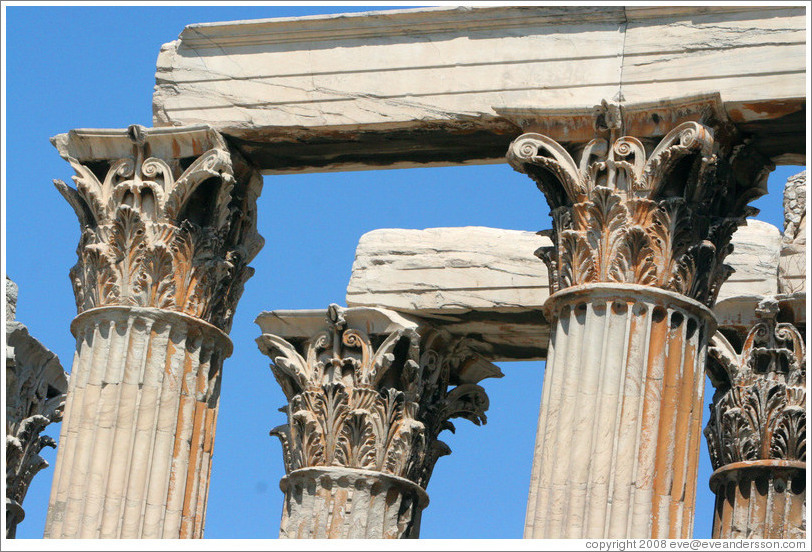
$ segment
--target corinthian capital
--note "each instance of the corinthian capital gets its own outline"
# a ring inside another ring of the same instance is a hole
[[[63,370],[57,357],[29,334],[28,329],[14,318],[17,288],[15,284],[6,277],[7,292],[6,331],[6,386],[5,395],[6,429],[6,538],[14,538],[17,525],[25,516],[22,504],[32,480],[37,473],[48,466],[48,462],[39,454],[44,447],[56,448],[55,439],[41,433],[49,424],[61,421],[68,384],[67,376]]]
[[[78,251],[79,261],[70,272],[79,312],[102,306],[142,306],[173,310],[194,316],[227,330],[244,283],[254,271],[246,265],[261,248],[263,241],[256,231],[256,202],[263,180],[237,153],[229,149],[220,134],[206,126],[149,129],[134,124],[125,130],[76,130],[54,137],[51,141],[76,172],[75,189],[56,179],[55,185],[77,213],[82,230]]]
[[[553,219],[552,245],[536,252],[548,265],[552,292],[583,284],[607,282],[649,285],[680,293],[712,306],[719,288],[732,270],[723,263],[732,233],[754,211],[746,203],[766,192],[766,177],[772,163],[744,145],[734,146],[730,139],[716,140],[714,129],[695,121],[682,122],[658,141],[622,135],[623,123],[622,107],[606,105],[597,113],[596,138],[587,143],[565,146],[544,135],[532,133],[521,135],[510,146],[507,157],[513,168],[531,177],[548,199]]]
[[[711,417],[705,432],[714,469],[733,463],[760,460],[780,460],[805,462],[806,428],[805,347],[801,332],[791,323],[777,321],[782,314],[804,306],[805,295],[766,297],[756,309],[757,321],[744,338],[740,353],[720,332],[715,335],[709,348],[710,362],[718,364],[722,369],[715,372],[722,375],[711,409]]]
[[[278,311],[262,314],[256,319],[264,334],[257,340],[261,351],[272,359],[271,369],[290,403],[284,409],[289,422],[271,431],[282,441],[286,473],[306,468],[335,466],[373,471],[406,479],[425,488],[437,459],[451,450],[437,438],[441,431],[454,428],[449,419],[465,418],[478,425],[485,422],[489,399],[478,382],[487,377],[502,377],[499,369],[479,357],[461,340],[439,332],[425,329],[392,312],[371,308],[341,308],[331,304],[327,312],[321,311]]]

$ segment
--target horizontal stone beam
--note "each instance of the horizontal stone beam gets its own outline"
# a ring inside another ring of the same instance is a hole
[[[158,58],[153,106],[155,126],[208,123],[230,138],[265,174],[501,162],[510,140],[524,131],[542,131],[561,143],[592,138],[591,108],[605,99],[649,106],[627,122],[629,135],[661,137],[684,110],[677,105],[661,114],[658,109],[675,97],[718,95],[725,114],[775,162],[800,162],[804,152],[805,90],[805,12],[802,6],[667,6],[645,7],[599,6],[535,6],[410,9],[340,15],[197,24],[185,27],[178,40],[164,45]]]
[[[385,229],[373,231],[361,236],[347,291],[347,305],[351,307],[375,306],[428,320],[455,335],[472,337],[481,343],[480,354],[492,361],[545,359],[550,328],[542,312],[542,306],[549,295],[547,268],[533,253],[537,248],[550,244],[549,239],[531,232],[475,227],[417,230]],[[734,251],[726,260],[736,271],[720,289],[717,311],[721,326],[744,326],[751,323],[752,302],[742,298],[778,293],[777,270],[782,235],[775,226],[751,219],[733,235]]]

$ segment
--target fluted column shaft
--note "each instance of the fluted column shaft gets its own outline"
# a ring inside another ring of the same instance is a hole
[[[285,495],[280,534],[281,538],[416,538],[419,532],[420,516],[429,501],[425,490],[407,479],[378,472],[338,467],[301,468],[286,476],[280,485]]]
[[[550,245],[535,252],[547,264],[552,294],[545,305],[545,315],[553,326],[548,353],[524,537],[537,538],[683,538],[692,536],[706,349],[717,324],[710,309],[731,268],[724,264],[733,232],[752,211],[746,203],[764,192],[769,160],[734,142],[735,132],[717,119],[713,127],[696,120],[679,123],[659,141],[623,135],[627,120],[639,121],[640,112],[627,117],[624,106],[606,102],[596,107],[595,138],[586,144],[570,144],[569,148],[542,134],[528,133],[516,138],[508,150],[508,160],[515,169],[531,177],[548,199],[553,221]]]
[[[700,435],[705,356],[708,334],[716,324],[708,307],[668,292],[644,287],[595,284],[558,292],[547,303],[554,323],[547,363],[526,523],[525,538],[592,538],[655,537],[684,538],[690,535]]]
[[[78,342],[60,439],[55,480],[50,499],[46,538],[198,538],[202,536],[223,360],[231,351],[230,339],[220,330],[194,317],[148,308],[103,307],[84,312],[71,325]]]
[[[78,130],[51,140],[76,172],[75,189],[58,180],[54,183],[75,210],[82,229],[77,262],[70,272],[78,313],[71,327],[77,342],[45,532],[48,538],[202,538],[223,363],[233,349],[227,335],[244,284],[254,271],[247,265],[263,244],[256,232],[256,203],[262,179],[213,129],[203,126],[151,130],[135,125],[125,130]]]
[[[777,460],[758,460],[730,464],[715,471],[710,480],[711,490],[716,494],[712,538],[721,539],[751,538],[756,539],[804,539],[806,535],[805,517],[806,479],[805,462]]]

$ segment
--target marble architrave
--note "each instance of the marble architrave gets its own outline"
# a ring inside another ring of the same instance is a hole
[[[492,362],[543,359],[547,357],[551,327],[543,312],[543,306],[550,294],[547,267],[532,253],[540,247],[552,245],[549,238],[532,232],[479,227],[404,229],[378,229],[364,234],[359,240],[345,297],[349,307],[379,307],[418,317],[459,337],[475,334],[477,352]],[[726,261],[735,271],[722,285],[713,310],[721,327],[749,327],[752,322],[752,313],[759,297],[778,293],[778,276],[776,270],[780,258],[782,238],[779,229],[763,221],[750,219],[734,233],[731,243],[734,248]]]
[[[526,529],[527,537],[681,537],[691,533],[705,357],[718,322],[712,309],[731,270],[725,263],[731,236],[748,212],[747,203],[762,192],[770,161],[798,161],[805,106],[804,11],[798,7],[584,7],[441,9],[191,26],[159,54],[153,129],[77,130],[52,141],[76,172],[75,188],[55,182],[82,225],[77,264],[70,272],[79,314],[70,326],[77,342],[46,526],[46,538],[202,537],[223,363],[232,350],[228,331],[253,259],[263,242],[256,232],[256,200],[261,188],[260,170],[273,173],[496,162],[514,135],[508,158],[515,168],[534,179],[551,204],[554,226],[538,254],[547,264],[547,296],[534,313],[550,321],[536,348],[521,348],[507,330],[498,355],[548,356]],[[331,308],[325,313],[260,317],[262,347],[288,399],[288,424],[277,429],[286,456],[284,536],[417,537],[432,466],[446,450],[437,437],[453,416],[483,422],[487,399],[477,382],[499,373],[483,360],[488,348],[393,312]],[[802,216],[786,235],[776,282],[781,293],[803,290]],[[601,96],[638,105],[605,105],[595,114],[582,108]],[[692,97],[670,100],[675,86]]]
[[[269,174],[503,162],[502,153],[519,132],[539,132],[561,142],[587,142],[593,137],[590,113],[574,113],[604,98],[650,105],[648,110],[628,119],[626,133],[639,137],[655,137],[676,124],[665,112],[652,119],[650,112],[672,97],[719,93],[728,115],[772,157],[803,164],[806,66],[806,18],[802,6],[478,6],[426,8],[306,17],[191,24],[162,48],[157,61],[153,110],[155,126],[207,123],[234,140],[257,167]]]

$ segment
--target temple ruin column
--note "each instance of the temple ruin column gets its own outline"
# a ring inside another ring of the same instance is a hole
[[[50,464],[39,454],[44,447],[56,447],[56,442],[52,438],[41,433],[48,425],[61,420],[68,380],[56,355],[29,334],[27,328],[15,318],[17,295],[17,286],[6,276],[6,377],[5,398],[6,420],[6,538],[15,538],[17,525],[25,518],[25,512],[22,505],[33,477]]]
[[[750,327],[734,328],[714,336],[710,345],[709,373],[716,390],[711,408],[711,417],[705,432],[713,469],[710,485],[716,496],[713,527],[713,538],[805,538],[806,382],[805,332],[806,306],[806,243],[805,171],[788,179],[784,191],[784,228],[779,266],[777,270],[779,295],[764,297],[756,308]]]
[[[691,119],[678,124],[659,141],[624,136],[624,114],[619,106],[604,103],[596,113],[596,138],[586,144],[569,144],[567,148],[542,134],[523,134],[511,144],[507,158],[513,167],[534,179],[550,204],[554,227],[548,233],[554,245],[536,251],[549,268],[551,295],[543,307],[552,329],[544,379],[524,537],[535,538],[684,538],[692,535],[707,343],[717,326],[711,307],[730,269],[724,263],[732,233],[750,212],[746,203],[765,192],[769,162],[747,147],[731,147],[732,139],[717,140],[712,126]],[[730,128],[718,123],[719,134],[730,135]]]
[[[203,126],[150,129],[134,125],[125,130],[75,130],[51,140],[75,171],[75,189],[58,180],[54,183],[75,210],[81,224],[78,261],[70,273],[79,312],[70,327],[77,341],[45,531],[45,538],[200,538],[203,531],[223,363],[233,349],[227,334],[245,282],[254,270],[246,266],[263,245],[256,231],[256,202],[263,180],[213,129]]]
[[[285,409],[289,422],[271,431],[282,443],[286,474],[280,485],[285,497],[279,538],[418,538],[422,511],[429,503],[426,487],[437,459],[451,451],[438,437],[440,431],[453,428],[450,418],[463,417],[478,425],[485,422],[488,398],[478,382],[487,377],[502,377],[498,368],[476,355],[464,339],[452,339],[449,335],[421,326],[393,312],[374,308],[341,308],[333,305],[326,311],[278,311],[262,314],[256,319],[264,334],[257,341],[261,351],[272,359],[271,369],[289,402]]]
[[[716,495],[712,538],[744,538],[805,539],[806,439],[806,411],[805,349],[803,335],[798,326],[804,327],[805,292],[764,298],[756,310],[756,322],[743,339],[740,352],[721,332],[714,335],[710,350],[710,361],[719,364],[714,373],[722,375],[722,381],[715,381],[716,391],[711,408],[711,417],[705,432],[714,472],[710,480],[710,487]]]

